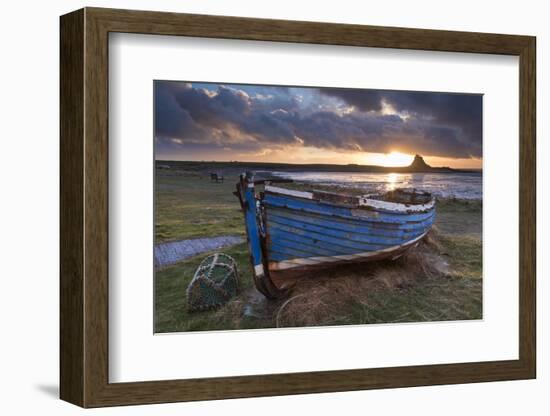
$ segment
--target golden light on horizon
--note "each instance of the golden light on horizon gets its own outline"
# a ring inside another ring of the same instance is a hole
[[[394,167],[407,166],[411,164],[415,156],[395,151],[393,151],[389,153],[384,153],[370,154],[368,157],[369,164],[373,164],[381,166],[390,167]]]
[[[400,167],[410,165],[414,159],[414,155],[400,152],[396,150],[388,153],[377,153],[358,151],[339,151],[331,149],[325,149],[309,146],[296,145],[290,146],[268,148],[252,152],[234,152],[229,149],[222,152],[218,151],[210,153],[206,153],[190,158],[188,153],[183,153],[177,157],[173,155],[160,157],[159,160],[197,160],[257,162],[303,164],[325,164],[346,165],[350,164],[365,165],[374,165],[390,167]],[[438,157],[421,154],[427,164],[433,167],[449,167],[459,169],[482,169],[482,158],[460,158]]]

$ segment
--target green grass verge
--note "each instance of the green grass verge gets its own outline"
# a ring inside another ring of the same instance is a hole
[[[232,193],[235,189],[237,177],[229,177],[222,183],[211,182],[205,175],[193,174],[195,175],[167,176],[157,176],[155,191],[155,243],[199,237],[210,237],[224,235],[244,235],[243,217],[238,200]]]

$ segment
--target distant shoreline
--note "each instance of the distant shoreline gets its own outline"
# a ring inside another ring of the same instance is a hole
[[[197,171],[224,171],[229,172],[233,171],[258,170],[293,172],[307,171],[324,172],[376,173],[418,173],[481,174],[483,169],[456,169],[448,167],[429,167],[415,168],[410,166],[398,167],[389,167],[373,165],[367,165],[349,164],[345,165],[331,164],[301,164],[281,163],[259,162],[241,162],[231,161],[227,162],[211,161],[189,161],[155,160],[156,168],[173,169],[179,169]]]

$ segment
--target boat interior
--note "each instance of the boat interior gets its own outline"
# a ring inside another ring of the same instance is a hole
[[[432,195],[427,192],[418,191],[414,189],[406,189],[400,188],[383,193],[363,195],[360,196],[312,189],[310,192],[297,191],[290,189],[275,187],[269,187],[269,192],[283,194],[291,196],[304,197],[321,202],[340,204],[351,206],[357,205],[360,197],[369,199],[408,205],[422,205],[432,201]]]

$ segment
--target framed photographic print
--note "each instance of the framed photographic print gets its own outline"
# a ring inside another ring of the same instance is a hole
[[[535,37],[89,8],[61,16],[61,398],[84,407],[91,407],[522,379],[536,377],[535,293]]]

